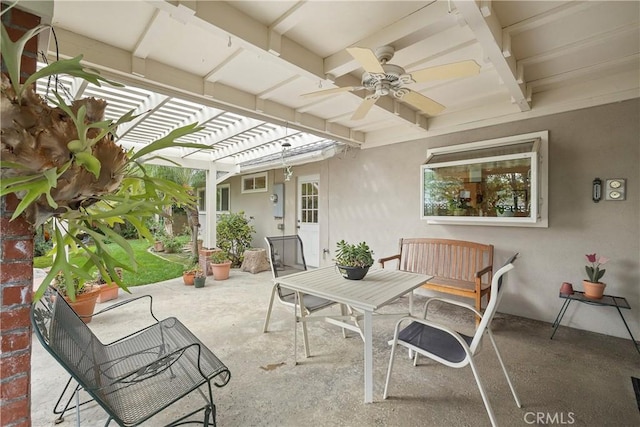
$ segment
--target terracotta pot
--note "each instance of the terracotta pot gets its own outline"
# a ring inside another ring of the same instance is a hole
[[[103,303],[110,300],[117,299],[119,291],[119,288],[115,282],[108,284],[104,284],[100,285],[100,293],[97,300],[98,303]]]
[[[231,260],[221,264],[217,264],[211,263],[210,265],[210,269],[213,275],[215,280],[225,280],[229,278],[231,265],[232,264]]]
[[[584,296],[591,299],[600,299],[603,297],[604,291],[606,284],[602,283],[596,283],[584,280],[583,279]]]
[[[563,282],[560,288],[560,294],[567,295],[571,295],[575,292],[574,291],[571,283],[567,282]]]
[[[192,286],[194,285],[195,273],[183,273],[183,278],[184,284],[188,286]]]
[[[64,297],[74,311],[80,316],[89,316],[87,317],[80,317],[84,323],[90,323],[92,318],[91,316],[94,312],[96,302],[100,294],[100,288],[97,286],[92,286],[92,289],[88,291],[76,296],[76,300],[72,302],[68,297]]]

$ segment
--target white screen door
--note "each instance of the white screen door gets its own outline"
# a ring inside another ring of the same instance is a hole
[[[319,175],[301,176],[298,180],[298,198],[297,220],[298,234],[302,241],[304,248],[304,252],[307,265],[311,267],[318,267],[320,262],[319,251]]]

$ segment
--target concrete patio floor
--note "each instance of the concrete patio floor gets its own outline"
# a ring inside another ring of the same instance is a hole
[[[205,288],[184,287],[181,278],[131,289],[132,296],[121,291],[118,301],[142,294],[152,294],[154,311],[159,318],[175,316],[194,332],[231,370],[231,380],[226,387],[214,390],[218,426],[486,426],[490,424],[470,368],[452,369],[424,359],[415,368],[402,351],[395,364],[389,400],[381,400],[390,350],[387,341],[391,338],[395,318],[383,317],[374,319],[374,404],[363,404],[363,344],[359,336],[352,333],[344,340],[338,328],[321,321],[309,324],[312,358],[304,359],[301,344],[298,353],[299,365],[293,365],[293,314],[287,307],[275,304],[269,333],[261,333],[271,287],[270,272],[253,274],[232,270],[230,280],[216,281],[208,276]],[[495,336],[523,406],[517,409],[489,341],[485,342],[478,358],[478,367],[499,424],[505,426],[521,426],[545,424],[584,426],[640,426],[640,414],[631,381],[631,376],[640,377],[640,355],[628,340],[562,327],[550,341],[551,324],[498,313],[493,324]],[[32,426],[53,426],[52,407],[68,376],[34,337],[32,363]],[[106,313],[94,319],[89,325],[103,341],[108,342],[147,324],[148,314],[138,306]],[[200,402],[197,395],[186,403],[179,402],[144,425],[157,426],[176,418]],[[456,310],[440,306],[434,318],[445,322],[464,322],[468,330],[473,327],[473,318]],[[104,425],[106,414],[94,403],[81,410],[81,425],[92,426]],[[70,412],[59,426],[75,426],[75,412]],[[408,307],[408,299],[404,298],[387,309],[393,311]],[[418,295],[415,299],[416,307],[421,307],[425,297]],[[97,305],[98,310],[111,302]]]

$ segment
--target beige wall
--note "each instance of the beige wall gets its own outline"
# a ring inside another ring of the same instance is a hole
[[[640,100],[631,101],[484,128],[367,150],[350,151],[326,161],[294,168],[295,177],[318,172],[321,177],[321,245],[333,252],[336,241],[344,238],[349,241],[367,241],[379,257],[396,253],[398,237],[428,236],[487,242],[495,245],[497,266],[513,252],[520,252],[520,257],[501,306],[501,311],[552,323],[561,305],[557,290],[563,281],[571,281],[578,290],[584,277],[584,254],[596,252],[610,258],[603,281],[607,283],[606,293],[626,296],[633,310],[622,310],[635,337],[640,337]],[[430,225],[420,218],[420,166],[425,160],[427,148],[489,139],[549,129],[549,228]],[[615,309],[572,304],[562,325],[629,338]],[[259,247],[265,234],[278,234],[268,200],[268,194],[241,196],[232,192],[232,209],[242,208],[255,218]],[[627,200],[622,202],[591,202],[591,182],[595,178],[627,178]],[[285,186],[287,234],[295,233],[295,185],[293,180]],[[278,170],[270,175],[270,184],[283,181]],[[331,255],[321,262],[331,264]],[[239,192],[239,181],[231,187]]]

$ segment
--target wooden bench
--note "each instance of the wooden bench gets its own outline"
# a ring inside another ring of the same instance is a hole
[[[423,288],[474,299],[476,309],[481,312],[482,298],[486,294],[488,303],[493,272],[493,245],[457,240],[426,238],[400,238],[399,243],[399,254],[382,258],[377,261],[384,267],[390,261],[397,260],[397,268],[400,270],[425,274],[434,276],[432,280],[425,284]]]

